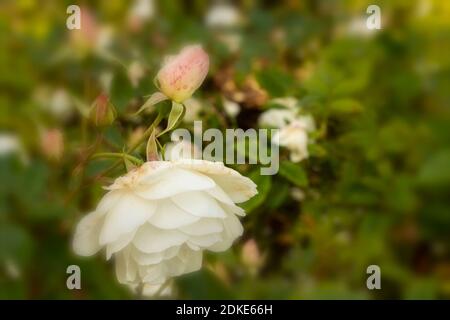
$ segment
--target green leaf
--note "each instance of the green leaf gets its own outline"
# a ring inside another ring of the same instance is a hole
[[[2,244],[0,247],[0,261],[8,261],[19,264],[19,266],[23,266],[29,258],[31,253],[32,245],[32,240],[27,231],[21,227],[17,225],[8,224],[0,225],[0,243]]]
[[[165,133],[170,131],[178,125],[182,118],[185,112],[185,107],[181,104],[174,101],[172,104],[172,108],[170,113],[168,119],[167,127],[160,133],[156,136],[158,137],[164,134]]]
[[[159,159],[158,155],[157,142],[156,144],[155,130],[153,130],[147,142],[146,151],[147,162],[148,161],[154,161]]]
[[[332,113],[343,114],[354,114],[363,111],[363,107],[357,100],[345,98],[344,99],[340,99],[333,101],[330,105],[330,109]]]
[[[177,283],[182,295],[191,299],[229,299],[232,297],[231,293],[217,277],[207,269],[203,269],[203,270],[182,276],[177,279]]]
[[[418,178],[418,182],[420,186],[427,187],[431,187],[442,188],[450,186],[450,150],[441,150],[430,157],[424,164],[419,172]]]
[[[306,173],[302,167],[289,161],[284,161],[280,163],[279,174],[297,186],[301,187],[305,187],[308,185],[308,181]]]
[[[164,94],[160,92],[156,92],[155,94],[154,92],[134,115],[138,115],[139,114],[145,110],[157,104],[158,103],[168,99]]]

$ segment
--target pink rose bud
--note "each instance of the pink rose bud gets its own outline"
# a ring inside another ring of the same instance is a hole
[[[107,126],[113,123],[116,117],[116,112],[115,108],[109,100],[108,94],[101,93],[96,99],[92,105],[90,110],[89,117],[92,123],[96,126]]]
[[[257,244],[255,240],[253,239],[248,239],[250,240],[246,241],[242,248],[241,257],[243,264],[248,267],[251,273],[256,274],[261,267],[263,263],[263,257],[261,254]]]
[[[44,155],[49,159],[59,161],[62,156],[64,149],[64,142],[63,135],[61,131],[57,129],[50,129],[42,132],[40,137],[41,149]]]
[[[160,90],[171,99],[179,103],[192,96],[195,90],[198,89],[204,80],[208,72],[209,66],[209,57],[200,45],[187,46],[176,56],[169,58],[157,74],[156,79]]]

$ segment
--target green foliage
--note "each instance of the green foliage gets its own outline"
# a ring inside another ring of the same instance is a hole
[[[201,43],[210,55],[210,74],[195,96],[204,107],[195,118],[203,120],[204,128],[258,128],[258,118],[266,109],[279,108],[271,99],[289,96],[298,100],[298,114],[312,114],[317,128],[310,134],[309,157],[298,163],[291,162],[288,148],[280,148],[280,169],[276,176],[261,176],[259,165],[235,166],[241,173],[251,178],[258,186],[258,195],[241,205],[246,211],[243,236],[226,253],[205,255],[203,270],[175,279],[178,297],[200,299],[233,298],[318,299],[419,299],[449,298],[450,162],[450,47],[449,8],[445,1],[430,1],[430,9],[419,8],[414,1],[382,2],[383,28],[370,34],[364,29],[354,30],[353,22],[366,17],[366,3],[358,1],[290,1],[275,3],[264,1],[233,1],[245,20],[228,30],[212,29],[203,24],[210,2],[158,1],[157,14],[140,29],[126,24],[130,1],[101,1],[86,3],[100,24],[113,26],[114,43],[107,56],[75,46],[65,25],[67,1],[7,1],[0,6],[0,134],[11,133],[19,138],[21,149],[11,153],[0,151],[0,299],[124,299],[135,298],[128,289],[117,283],[112,263],[105,262],[102,254],[87,260],[76,257],[70,247],[74,228],[81,216],[93,209],[104,192],[103,186],[126,171],[123,162],[109,171],[105,180],[95,178],[118,159],[87,160],[93,152],[123,153],[153,121],[158,112],[164,116],[159,132],[181,126],[192,129],[191,123],[179,121],[188,110],[164,101],[154,105],[151,99],[143,112],[135,114],[156,90],[153,79],[165,55],[175,52],[187,43]],[[105,91],[117,111],[113,125],[106,128],[91,126],[82,109]],[[41,131],[47,128],[56,128],[64,134],[64,150],[61,159],[50,159],[41,141]],[[73,263],[82,268],[82,291],[66,289],[66,268]],[[380,265],[382,275],[382,291],[366,289],[366,267],[371,264]],[[249,238],[257,242],[261,266],[249,266],[243,250]],[[143,64],[143,76],[136,86],[130,79],[128,67],[135,59]],[[239,103],[241,111],[235,118],[218,107],[224,97]],[[63,90],[71,109],[68,115],[57,114],[64,104],[52,95]],[[132,150],[133,157],[145,160],[145,147]],[[113,75],[109,88],[104,83],[109,74]],[[257,155],[245,153],[246,159],[255,159]],[[237,49],[233,47],[233,37],[238,37]]]

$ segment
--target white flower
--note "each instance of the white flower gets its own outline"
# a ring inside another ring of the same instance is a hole
[[[152,0],[135,0],[129,12],[129,14],[130,18],[139,19],[143,21],[146,21],[152,19],[155,13],[155,8],[154,1]]]
[[[212,6],[207,13],[206,18],[206,24],[210,27],[222,27],[226,28],[233,27],[239,25],[241,21],[241,17],[239,11],[233,6],[226,4],[217,4]]]
[[[308,151],[308,132],[314,130],[314,123],[311,117],[305,116],[297,119],[293,121],[286,126],[281,128],[274,136],[273,138],[276,143],[289,149],[290,151],[290,160],[293,162],[299,162],[305,159],[309,156]]]
[[[141,80],[145,75],[145,66],[137,60],[134,60],[129,66],[127,71],[128,77],[134,88],[138,87],[139,83]]]
[[[294,110],[282,109],[270,109],[261,114],[259,121],[259,126],[267,126],[277,128],[281,128],[285,126],[296,118],[296,113]]]
[[[7,155],[17,153],[19,153],[21,149],[21,144],[19,140],[16,136],[12,134],[0,133],[0,156],[3,155]]]
[[[223,97],[222,101],[224,109],[227,115],[233,118],[237,116],[240,112],[241,109],[239,104],[233,101],[231,101]]]
[[[18,137],[14,134],[6,133],[1,133],[0,131],[0,157],[5,156],[13,155],[14,154],[18,155],[20,160],[23,162],[21,163],[27,164],[28,162],[28,157],[22,144]]]
[[[46,86],[39,86],[34,90],[33,94],[33,98],[36,103],[44,110],[48,112],[52,115],[57,119],[64,122],[68,120],[72,115],[75,109],[75,107],[69,94],[64,88],[60,88],[52,89]]]
[[[294,162],[299,162],[308,157],[308,146],[309,142],[308,133],[315,130],[314,119],[308,115],[301,116],[297,114],[292,98],[287,98],[284,100],[273,99],[272,102],[289,106],[289,109],[271,109],[261,114],[259,121],[259,125],[272,127],[280,129],[272,138],[274,142],[289,149],[290,151],[290,159]]]
[[[305,199],[305,195],[304,191],[299,188],[295,187],[293,187],[292,189],[291,187],[290,193],[291,197],[295,200],[299,202],[303,201]]]
[[[198,270],[202,263],[202,250],[223,251],[229,248],[235,239],[242,234],[243,228],[237,216],[243,216],[246,212],[235,204],[246,201],[257,193],[255,184],[248,178],[218,162],[188,159],[182,159],[175,161],[155,161],[149,162],[119,178],[108,188],[109,192],[103,197],[96,209],[81,220],[76,229],[73,245],[76,254],[87,256],[92,255],[105,247],[107,259],[114,255],[117,277],[119,282],[133,286],[143,284],[153,290],[172,277]]]

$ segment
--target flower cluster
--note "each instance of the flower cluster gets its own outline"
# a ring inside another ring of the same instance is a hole
[[[309,157],[308,149],[308,145],[310,142],[309,133],[315,130],[315,126],[314,119],[309,115],[299,115],[298,112],[299,108],[296,99],[291,97],[273,99],[273,103],[286,107],[282,109],[271,109],[261,114],[259,120],[260,126],[268,126],[278,128],[281,130],[273,136],[273,141],[281,146],[286,147],[290,152],[290,160],[293,162],[299,162]]]

